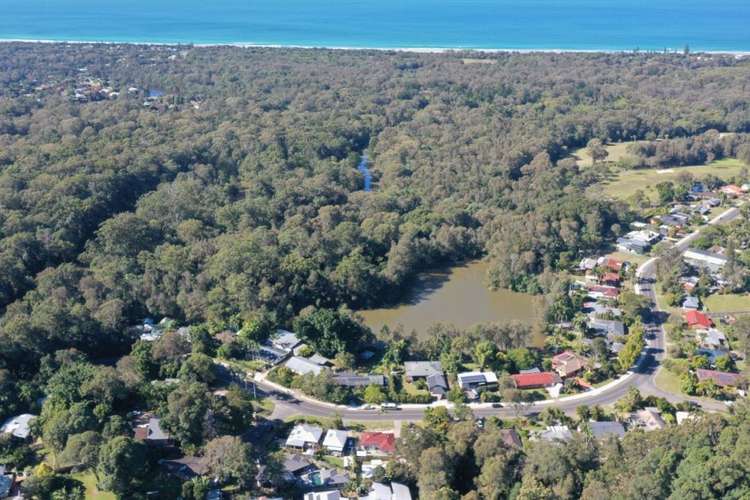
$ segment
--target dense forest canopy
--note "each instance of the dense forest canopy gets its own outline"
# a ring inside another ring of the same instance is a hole
[[[595,137],[607,141],[689,136],[712,130],[750,133],[750,61],[733,57],[648,54],[492,54],[492,64],[469,64],[458,54],[418,54],[393,52],[212,47],[6,43],[0,51],[0,384],[32,378],[43,355],[71,347],[99,355],[121,352],[133,341],[124,335],[125,327],[147,315],[172,317],[191,322],[238,323],[262,313],[288,323],[305,307],[373,306],[391,300],[414,273],[430,265],[486,255],[492,259],[492,285],[534,292],[551,288],[551,274],[617,235],[631,218],[623,206],[584,197],[583,190],[598,178],[595,169],[580,170],[567,154]],[[365,151],[370,158],[375,189],[365,193],[357,163]]]

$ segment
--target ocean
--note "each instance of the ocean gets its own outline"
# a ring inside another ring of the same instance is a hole
[[[0,0],[0,40],[37,40],[267,45],[359,48],[449,48],[547,50],[682,50],[687,45],[693,50],[750,52],[750,0],[131,0],[120,2],[101,0]]]

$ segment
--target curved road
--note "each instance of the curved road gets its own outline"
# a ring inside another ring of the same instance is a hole
[[[568,413],[574,412],[578,406],[610,405],[622,397],[632,388],[637,388],[643,395],[654,395],[675,402],[690,400],[710,411],[727,410],[723,404],[706,400],[696,400],[661,390],[655,384],[655,376],[664,355],[665,341],[665,332],[658,318],[660,312],[652,284],[655,280],[657,258],[653,257],[639,266],[636,273],[637,281],[636,292],[649,298],[652,304],[652,314],[658,321],[646,325],[647,344],[636,366],[620,378],[601,387],[585,393],[532,403],[514,405],[506,404],[473,403],[469,405],[477,417],[497,416],[512,417],[537,413],[547,406],[556,407]],[[329,417],[337,415],[349,420],[370,421],[419,420],[429,406],[451,405],[443,401],[429,405],[403,405],[397,410],[390,411],[370,410],[327,403],[300,395],[266,380],[261,376],[256,376],[254,383],[260,393],[273,399],[275,404],[274,416],[281,418],[294,415]],[[731,208],[710,221],[709,225],[725,223],[735,219],[740,213],[739,208]],[[683,253],[700,233],[699,229],[674,244]]]

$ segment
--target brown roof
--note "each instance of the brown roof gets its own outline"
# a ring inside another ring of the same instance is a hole
[[[740,378],[740,374],[704,369],[699,369],[696,371],[698,380],[702,381],[710,379],[714,381],[716,385],[724,387],[729,386],[736,386],[738,383]]]
[[[515,429],[501,429],[500,432],[502,437],[502,441],[507,445],[511,447],[520,448],[522,447],[522,443],[518,434]]]

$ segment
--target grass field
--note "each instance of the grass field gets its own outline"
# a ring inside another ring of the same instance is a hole
[[[750,312],[750,294],[730,294],[720,295],[712,295],[703,299],[704,304],[707,310],[711,312],[721,313],[724,312]]]
[[[667,169],[645,169],[616,171],[611,175],[611,179],[595,184],[590,190],[590,195],[598,195],[602,193],[612,198],[626,200],[640,189],[652,200],[656,200],[656,192],[655,185],[661,182],[675,181],[681,173],[689,173],[699,178],[708,174],[712,174],[723,179],[728,179],[738,174],[743,167],[748,167],[744,163],[736,159],[724,159],[705,165],[695,166],[675,167]]]
[[[680,377],[668,370],[662,367],[656,374],[655,381],[656,386],[662,390],[676,394],[682,394]]]
[[[96,485],[96,479],[93,473],[88,472],[86,473],[73,474],[73,478],[82,482],[85,488],[85,498],[88,500],[116,500],[116,496],[112,493],[103,491],[99,491]]]
[[[608,144],[604,146],[608,153],[607,162],[616,162],[625,159],[629,156],[628,150],[628,146],[637,142],[629,141],[627,142]],[[592,160],[586,148],[584,147],[573,152],[573,156],[577,161],[578,165],[582,167],[588,167],[592,166]]]

